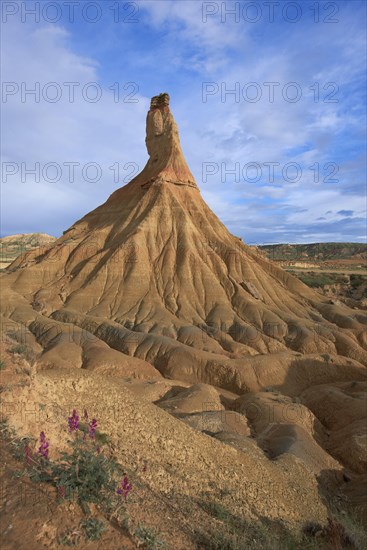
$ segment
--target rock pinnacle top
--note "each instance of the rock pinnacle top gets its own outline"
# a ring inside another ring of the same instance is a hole
[[[181,148],[178,129],[169,107],[170,97],[166,92],[152,98],[146,121],[146,144],[148,153],[150,157],[142,172],[134,179],[132,183],[140,185],[145,189],[156,183],[165,183],[188,186],[198,188],[195,180],[186,162]]]
[[[169,106],[170,101],[170,97],[168,93],[162,93],[157,96],[155,96],[151,99],[150,110],[164,106]]]

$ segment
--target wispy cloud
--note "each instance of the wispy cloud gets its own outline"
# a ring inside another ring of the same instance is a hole
[[[3,27],[2,60],[4,81],[32,85],[56,82],[61,86],[63,98],[55,103],[41,99],[36,103],[29,94],[23,102],[20,91],[3,102],[3,162],[24,163],[26,167],[56,163],[64,169],[61,178],[53,183],[41,173],[38,181],[20,170],[2,184],[3,203],[2,234],[31,231],[43,231],[58,235],[78,218],[105,200],[111,192],[144,165],[147,157],[144,145],[145,117],[151,95],[163,91],[171,92],[173,112],[180,128],[183,150],[207,202],[232,231],[249,242],[269,242],[269,235],[276,235],[277,241],[302,242],[309,240],[360,240],[364,234],[362,205],[365,201],[365,94],[363,86],[365,70],[364,4],[339,2],[339,22],[334,24],[313,23],[309,9],[302,3],[304,17],[295,25],[276,17],[272,24],[264,17],[254,24],[228,17],[224,23],[219,13],[204,20],[201,2],[175,2],[166,0],[139,2],[139,22],[131,25],[114,24],[111,17],[93,25],[77,18],[74,23],[63,19],[55,24],[30,22],[25,24],[12,17]],[[83,86],[96,82],[103,94],[97,103],[86,101],[82,94]],[[82,168],[89,163],[96,163],[102,170],[101,178],[92,184],[83,177]],[[67,101],[67,82],[77,82],[74,103]],[[65,162],[78,162],[72,183]],[[115,103],[113,85],[118,82],[123,96]],[[205,176],[204,163],[212,163],[213,173]],[[211,84],[212,94],[202,97],[206,82]],[[123,102],[131,91],[136,102]],[[299,101],[290,99],[300,91]],[[123,88],[129,83],[135,83],[135,88]],[[116,162],[120,171],[116,179]]]

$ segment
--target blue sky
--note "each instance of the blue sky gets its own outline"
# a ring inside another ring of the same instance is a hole
[[[108,0],[97,2],[53,2],[22,2],[2,2],[2,212],[1,235],[39,231],[58,236],[72,223],[103,202],[146,164],[145,119],[150,97],[161,92],[170,92],[172,110],[179,127],[183,150],[205,200],[232,232],[250,244],[290,242],[365,241],[366,193],[366,82],[366,3],[358,0],[327,2],[274,2],[270,12],[269,2],[201,2],[197,0],[116,2]],[[36,88],[36,96],[25,92]]]

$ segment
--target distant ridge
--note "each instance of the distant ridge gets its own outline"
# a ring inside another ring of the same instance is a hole
[[[340,260],[351,259],[355,257],[363,258],[367,258],[367,244],[363,243],[357,243],[345,242],[341,243],[335,242],[327,243],[291,244],[258,245],[259,249],[265,252],[268,258],[276,261],[298,260],[304,259],[306,261],[320,260],[324,261],[337,259]]]

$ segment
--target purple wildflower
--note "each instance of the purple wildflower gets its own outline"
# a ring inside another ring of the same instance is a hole
[[[40,446],[37,452],[47,460],[48,458],[49,449],[48,451],[49,444],[46,439],[45,433],[42,431],[40,434]]]
[[[65,498],[65,487],[63,486],[59,486],[57,487],[58,491],[59,497],[63,499]]]
[[[72,414],[68,419],[69,432],[71,433],[72,432],[78,430],[79,424],[79,417],[76,410],[74,409]]]
[[[126,473],[124,473],[123,476],[124,476],[122,481],[121,482],[121,487],[119,487],[116,491],[117,494],[122,495],[123,495],[125,499],[126,499],[129,493],[132,489],[132,485],[129,481]]]
[[[97,427],[97,420],[93,418],[89,426],[89,436],[93,439],[95,438],[95,434]]]

